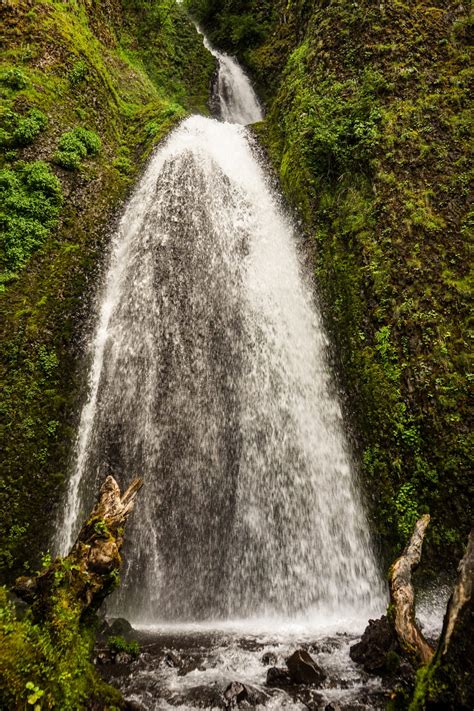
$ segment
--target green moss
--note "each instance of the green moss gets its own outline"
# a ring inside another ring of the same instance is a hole
[[[24,72],[20,68],[16,67],[11,67],[9,68],[5,68],[0,74],[0,83],[9,88],[15,90],[20,90],[25,88],[29,85],[28,79]]]
[[[96,673],[91,660],[94,641],[93,628],[81,620],[77,610],[71,606],[67,597],[58,592],[53,604],[50,622],[40,625],[34,622],[29,612],[21,620],[17,618],[13,604],[9,601],[6,589],[0,587],[0,704],[2,708],[63,709],[67,711],[75,711],[100,700],[101,708],[121,708],[123,704],[121,694],[104,683]]]
[[[21,147],[26,146],[34,142],[37,137],[45,130],[48,122],[47,116],[43,112],[33,108],[26,115],[22,116],[8,109],[3,111],[0,115],[0,145],[6,148],[13,147]]]
[[[1,277],[3,281],[10,280],[17,271],[25,266],[31,255],[43,245],[52,229],[56,226],[63,201],[63,197],[60,182],[43,160],[30,163],[19,163],[14,170],[4,169],[0,171],[0,223],[3,233],[3,240],[1,257],[2,273]]]
[[[128,642],[121,636],[114,636],[108,638],[108,643],[109,649],[113,652],[124,652],[130,655],[133,659],[137,659],[140,654],[140,647],[137,641],[132,641]]]
[[[87,77],[88,71],[87,64],[83,61],[80,60],[75,62],[67,74],[69,81],[72,86],[76,86],[82,83]]]
[[[55,163],[69,170],[76,170],[80,168],[84,158],[97,155],[101,149],[101,141],[99,136],[94,132],[82,127],[78,127],[63,134],[60,139],[57,150],[53,158]]]

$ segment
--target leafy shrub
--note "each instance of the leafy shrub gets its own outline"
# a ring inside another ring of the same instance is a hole
[[[113,161],[113,167],[119,172],[123,175],[130,176],[133,172],[133,166],[131,162],[128,158],[124,157],[119,157]]]
[[[23,89],[27,87],[29,83],[28,79],[24,73],[20,68],[14,67],[3,71],[0,77],[0,82],[6,86],[10,88],[15,90],[19,90]]]
[[[48,122],[46,115],[37,109],[31,109],[25,117],[19,117],[16,127],[13,132],[12,139],[13,144],[17,146],[23,146],[31,144],[46,127]]]
[[[71,85],[75,86],[79,84],[86,78],[88,70],[85,61],[76,61],[68,73],[68,78]]]
[[[120,636],[116,636],[112,637],[109,637],[108,642],[109,649],[113,652],[124,652],[130,655],[132,658],[137,659],[140,654],[140,647],[137,641],[133,641],[127,642],[124,637]]]
[[[25,146],[31,144],[46,127],[48,122],[47,116],[38,109],[33,108],[24,116],[19,115],[9,110],[4,111],[0,119],[2,124],[0,128],[0,145],[7,147],[16,147]]]
[[[61,136],[57,150],[54,156],[54,161],[59,165],[69,170],[76,170],[80,168],[83,159],[89,156],[98,154],[101,149],[101,141],[98,135],[94,132],[81,127],[78,127],[70,131],[66,132]]]
[[[4,169],[0,170],[0,227],[3,234],[2,252],[0,257],[2,269],[13,273],[24,266],[34,251],[41,247],[51,230],[56,224],[63,200],[60,182],[45,162],[37,161],[29,163],[19,163],[16,170]]]
[[[416,498],[416,493],[412,484],[408,482],[400,487],[395,501],[395,505],[398,515],[398,528],[403,540],[407,541],[412,532],[414,526],[419,517],[419,507]]]

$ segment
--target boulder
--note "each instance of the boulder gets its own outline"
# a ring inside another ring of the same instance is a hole
[[[115,618],[110,622],[107,634],[109,636],[119,636],[124,637],[128,641],[134,633],[132,625],[124,618]]]
[[[370,620],[359,642],[350,648],[350,658],[355,662],[362,665],[365,671],[381,675],[391,672],[390,665],[390,661],[392,656],[401,652],[394,629],[386,616],[382,616],[379,620]]]
[[[124,711],[147,711],[147,707],[145,706],[140,702],[135,699],[125,699],[125,702]]]
[[[306,684],[320,686],[326,680],[326,674],[323,669],[319,666],[307,651],[300,649],[294,652],[287,660],[288,672],[293,683],[298,684]]]
[[[287,669],[279,668],[275,667],[271,667],[267,672],[266,684],[270,687],[283,687],[291,685],[293,683],[289,673]]]
[[[247,700],[248,696],[247,690],[245,686],[239,682],[231,682],[228,686],[224,692],[224,703],[226,708],[231,708],[237,706],[241,701]]]
[[[268,695],[256,688],[248,685],[245,685],[240,682],[232,682],[227,687],[223,695],[225,708],[234,708],[238,707],[245,708],[254,708],[258,706],[264,706],[269,699]]]

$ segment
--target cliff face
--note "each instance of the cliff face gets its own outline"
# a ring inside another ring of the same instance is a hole
[[[427,543],[427,556],[437,569],[457,560],[472,518],[472,488],[469,459],[468,360],[467,332],[469,279],[468,240],[473,219],[469,210],[469,100],[471,27],[467,3],[435,0],[404,3],[396,1],[348,3],[344,0],[278,2],[189,0],[188,6],[218,46],[235,53],[246,63],[267,102],[267,118],[258,130],[290,201],[299,209],[315,251],[314,267],[347,396],[347,405],[357,429],[362,474],[374,524],[388,558],[406,537],[418,515],[429,510],[434,521]]]
[[[2,410],[5,447],[0,486],[0,576],[8,579],[45,549],[52,530],[55,508],[61,497],[80,404],[78,383],[84,373],[86,356],[81,345],[106,248],[106,238],[120,204],[154,145],[191,109],[205,112],[214,62],[181,7],[170,0],[100,0],[79,0],[59,3],[48,0],[7,0],[1,7],[0,120],[0,225],[4,240],[0,261],[3,335],[2,356]]]

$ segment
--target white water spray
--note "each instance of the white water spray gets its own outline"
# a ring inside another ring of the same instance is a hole
[[[113,243],[111,261],[102,295],[92,350],[88,400],[82,413],[61,538],[61,551],[66,552],[105,475],[111,471],[123,485],[136,472],[144,478],[145,488],[128,533],[127,567],[117,604],[132,618],[148,622],[328,614],[362,614],[379,606],[382,594],[363,510],[357,494],[339,406],[332,387],[326,360],[327,344],[311,291],[302,276],[293,229],[258,160],[245,124],[261,119],[261,110],[247,78],[233,59],[215,52],[220,68],[218,83],[222,117],[228,124],[197,116],[185,120],[157,150],[126,209]]]

